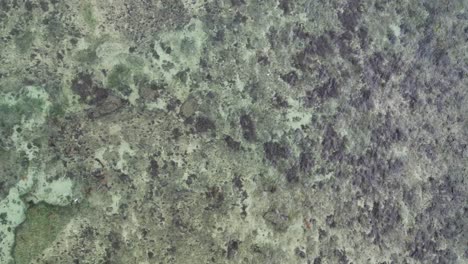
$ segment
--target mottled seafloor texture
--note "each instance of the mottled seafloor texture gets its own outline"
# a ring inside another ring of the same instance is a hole
[[[143,0],[0,0],[0,263],[98,264],[169,263],[355,263],[468,263],[468,0]]]

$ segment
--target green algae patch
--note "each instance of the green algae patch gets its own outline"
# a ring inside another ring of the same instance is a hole
[[[44,106],[44,100],[37,98],[24,97],[11,104],[0,101],[0,127],[8,136],[15,125],[18,125],[22,122],[23,118],[27,120],[32,118],[39,113],[43,112]]]
[[[66,103],[62,103],[62,104],[54,102],[54,103],[50,108],[48,114],[48,116],[53,118],[57,118],[65,116],[66,112],[66,108],[67,104]]]
[[[34,41],[35,37],[32,31],[27,31],[22,34],[18,36],[15,40],[15,44],[19,51],[23,53],[29,50],[31,47]]]
[[[16,264],[28,263],[48,247],[56,238],[59,233],[68,223],[75,212],[74,208],[49,205],[45,203],[39,203],[29,208],[26,213],[26,220],[17,228],[15,240],[16,242],[13,250],[13,254]]]
[[[20,225],[25,219],[25,212],[26,210],[24,202],[20,198],[21,194],[16,188],[12,188],[6,198],[0,201],[0,263],[12,263],[11,249],[13,248],[15,237],[14,231],[16,227]]]
[[[87,63],[92,64],[96,62],[97,60],[96,47],[91,47],[86,49],[77,51],[77,53],[75,57],[78,62],[83,63]]]
[[[105,35],[101,35],[103,36],[86,38],[86,42],[79,45],[86,45],[80,49],[76,51],[74,57],[79,63],[94,64],[98,62],[99,60],[98,56],[97,51],[100,46],[106,42],[109,37],[109,36]]]
[[[81,12],[84,20],[87,25],[88,25],[90,29],[94,30],[96,26],[97,22],[94,16],[94,8],[92,4],[90,3],[85,3],[82,8]]]
[[[130,84],[132,75],[132,72],[130,68],[123,64],[119,64],[115,66],[114,67],[110,73],[108,79],[108,85],[109,87],[118,91],[124,95],[129,95],[131,92]]]

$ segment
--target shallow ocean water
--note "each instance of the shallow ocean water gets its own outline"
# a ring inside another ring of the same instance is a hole
[[[468,1],[302,0],[165,0],[108,1],[0,0],[0,263],[93,263],[388,263],[468,263],[468,219],[468,80]]]

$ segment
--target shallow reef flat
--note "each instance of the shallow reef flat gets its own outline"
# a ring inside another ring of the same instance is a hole
[[[398,0],[77,0],[0,0],[0,264],[157,264],[161,263],[356,264],[468,263],[468,1]]]

